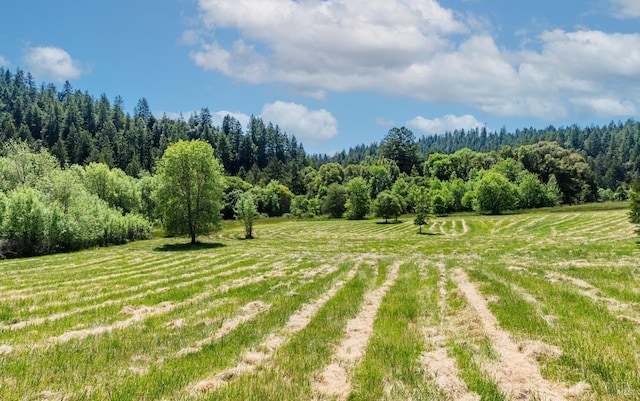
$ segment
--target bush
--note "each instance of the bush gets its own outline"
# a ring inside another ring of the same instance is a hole
[[[38,254],[44,252],[45,241],[47,234],[47,229],[48,211],[45,206],[44,195],[40,192],[34,189],[22,186],[11,192],[6,201],[6,207],[5,214],[3,218],[2,232],[7,240],[10,252],[14,253],[18,256],[29,256]]]

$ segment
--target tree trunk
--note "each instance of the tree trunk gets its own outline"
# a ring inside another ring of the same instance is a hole
[[[196,244],[196,236],[195,231],[192,231],[191,236],[191,245]]]

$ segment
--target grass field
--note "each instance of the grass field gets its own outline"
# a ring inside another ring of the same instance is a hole
[[[640,253],[626,209],[582,207],[499,216],[459,215],[434,219],[419,236],[409,217],[399,224],[380,224],[373,220],[264,221],[256,223],[254,240],[239,240],[243,228],[233,224],[195,248],[179,244],[181,239],[157,239],[121,246],[0,263],[0,400],[602,400],[640,400]]]

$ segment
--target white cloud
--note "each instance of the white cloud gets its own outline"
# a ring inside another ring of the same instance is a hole
[[[421,116],[418,116],[407,122],[407,126],[418,130],[427,135],[438,134],[442,134],[446,132],[452,132],[455,130],[465,129],[466,130],[478,128],[484,126],[484,124],[479,122],[473,115],[467,115],[457,116],[449,114],[439,118],[431,119],[427,119]]]
[[[224,111],[220,111],[212,112],[212,122],[214,126],[221,126],[223,121],[224,117],[228,115],[236,119],[241,125],[244,130],[248,125],[250,121],[250,116],[246,114],[239,112],[231,112],[222,110]]]
[[[10,62],[5,58],[1,55],[0,56],[0,66],[2,66],[6,67],[10,65]]]
[[[633,116],[638,114],[638,106],[628,100],[624,100],[608,97],[602,97],[600,98],[581,98],[571,99],[571,102],[581,109],[586,113],[600,117],[605,118],[612,115],[625,116]]]
[[[315,110],[309,110],[306,106],[294,103],[290,103],[278,101],[263,106],[261,117],[265,122],[271,122],[278,125],[281,129],[291,135],[295,135],[298,140],[307,143],[316,144],[334,137],[338,134],[338,123],[334,116],[325,109]]]
[[[32,47],[27,49],[24,59],[29,69],[36,78],[44,80],[52,80],[57,82],[61,82],[67,80],[76,78],[89,71],[76,60],[72,59],[71,55],[63,49],[58,47]]]
[[[627,116],[626,111],[640,108],[640,34],[622,34],[588,30],[569,32],[558,30],[545,32],[516,50],[509,50],[497,44],[487,32],[489,23],[472,16],[462,20],[457,12],[443,7],[435,0],[387,0],[381,3],[362,0],[200,0],[200,35],[190,55],[198,66],[241,81],[255,84],[282,83],[293,86],[297,92],[323,100],[330,92],[372,92],[401,97],[409,97],[433,103],[464,104],[493,115],[543,118],[552,120],[590,111],[589,105],[601,104],[594,109],[611,111],[610,117]],[[637,0],[613,0],[630,16],[640,5]],[[207,39],[215,36],[218,29],[238,36],[230,42]],[[601,98],[610,99],[609,107],[604,106]]]
[[[376,117],[375,120],[375,124],[382,127],[392,127],[396,125],[395,121],[385,117]]]
[[[622,18],[636,18],[640,17],[640,2],[637,0],[611,0],[613,8],[613,13],[615,17]]]

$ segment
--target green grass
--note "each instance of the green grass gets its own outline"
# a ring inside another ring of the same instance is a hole
[[[500,357],[490,339],[484,335],[477,317],[450,277],[452,269],[462,268],[489,303],[490,311],[514,342],[539,341],[562,350],[561,357],[544,356],[535,361],[546,380],[568,387],[581,381],[588,383],[592,390],[579,399],[612,400],[640,400],[640,286],[639,251],[632,225],[627,222],[626,204],[610,203],[530,211],[502,216],[455,215],[436,219],[422,229],[431,235],[419,235],[409,215],[396,224],[377,224],[377,220],[354,221],[323,219],[304,220],[270,219],[255,224],[255,240],[240,241],[244,229],[236,223],[226,224],[223,231],[192,248],[182,239],[154,239],[115,247],[0,262],[0,400],[39,399],[53,394],[54,399],[83,400],[296,400],[333,399],[315,392],[314,382],[331,360],[345,333],[346,323],[360,312],[366,295],[389,279],[389,268],[399,262],[400,271],[378,308],[364,355],[349,372],[349,400],[444,400],[450,398],[421,363],[421,355],[434,349],[426,333],[439,332],[447,355],[455,361],[459,375],[469,391],[479,394],[482,400],[507,400],[488,368]],[[354,269],[358,271],[311,318],[253,371],[234,377],[227,386],[195,396],[188,390],[196,383],[238,365],[246,353],[260,348],[269,335],[280,332],[291,316],[322,296]],[[188,355],[180,355],[180,351],[214,335],[254,301],[266,305],[264,310]],[[55,343],[52,338],[83,330],[95,330],[83,337]],[[132,320],[134,310],[153,312]],[[592,287],[584,288],[570,279],[583,281]],[[437,265],[444,263],[444,279]]]

